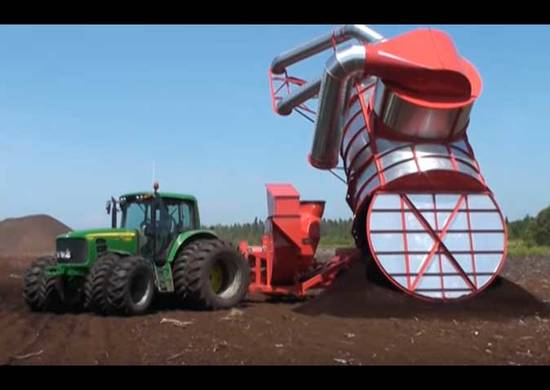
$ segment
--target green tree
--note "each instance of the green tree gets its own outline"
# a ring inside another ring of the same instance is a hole
[[[532,236],[536,244],[541,246],[546,245],[550,245],[550,207],[547,207],[539,212],[536,217],[533,224],[532,229]]]
[[[508,224],[509,238],[513,240],[521,240],[528,244],[534,245],[533,230],[535,222],[535,218],[528,215],[526,215],[523,219],[515,221],[509,222]]]

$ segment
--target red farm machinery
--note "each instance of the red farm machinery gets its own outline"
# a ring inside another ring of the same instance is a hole
[[[249,291],[253,293],[257,292],[272,295],[290,295],[300,297],[305,296],[308,290],[314,288],[322,288],[330,286],[340,270],[349,266],[352,261],[360,255],[358,251],[353,249],[341,250],[327,262],[321,263],[317,262],[314,256],[320,239],[320,221],[323,214],[325,203],[321,201],[301,201],[299,194],[291,184],[267,184],[268,212],[265,233],[262,237],[262,246],[249,246],[247,242],[240,242],[240,250],[250,262],[252,276]]]
[[[318,264],[314,258],[319,239],[319,224],[324,208],[324,202],[303,202],[291,185],[268,185],[268,218],[261,246],[253,248],[242,242],[240,248],[252,266],[251,292],[303,296],[309,288],[329,286],[339,271],[361,256],[376,266],[389,281],[409,295],[426,300],[440,302],[457,301],[474,296],[489,286],[502,270],[507,248],[507,233],[504,218],[483,176],[467,136],[471,110],[482,89],[481,79],[475,67],[459,54],[449,36],[438,30],[420,29],[387,39],[364,25],[347,25],[276,57],[269,72],[273,109],[277,114],[286,115],[296,112],[314,123],[315,130],[309,162],[315,168],[332,172],[337,167],[344,171],[347,188],[346,200],[353,213],[353,235],[358,249],[340,251],[327,263]],[[288,67],[327,50],[332,51],[321,77],[308,81],[289,75]]]

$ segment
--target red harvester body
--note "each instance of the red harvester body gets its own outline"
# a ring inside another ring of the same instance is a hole
[[[407,294],[426,300],[440,302],[456,301],[475,296],[490,286],[503,269],[507,250],[507,231],[505,219],[481,171],[467,136],[472,108],[482,89],[481,76],[472,64],[460,55],[449,34],[433,29],[419,29],[388,39],[364,25],[347,25],[281,54],[274,59],[269,73],[273,107],[279,115],[288,115],[295,111],[314,122],[315,130],[309,161],[315,168],[326,170],[340,168],[345,174],[347,189],[346,201],[353,212],[353,235],[357,246],[365,252],[368,264],[374,262],[388,280]],[[306,81],[288,74],[288,67],[331,48],[334,53],[326,62],[321,77]],[[314,98],[318,99],[316,111],[305,104]]]
[[[358,254],[357,249],[341,250],[332,259],[325,263],[319,265],[314,257],[320,238],[320,223],[324,210],[325,201],[301,201],[299,194],[291,184],[267,184],[268,215],[261,246],[249,246],[246,241],[241,242],[239,248],[250,262],[252,273],[252,279],[249,289],[250,293],[259,292],[266,294],[304,296],[308,289],[329,286],[340,269],[347,266]]]

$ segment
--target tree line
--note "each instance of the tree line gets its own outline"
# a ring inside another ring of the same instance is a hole
[[[508,231],[510,240],[519,240],[524,242],[528,246],[550,246],[550,206],[540,211],[535,217],[527,215],[523,219],[511,222],[508,222]]]
[[[264,232],[265,222],[256,217],[252,223],[237,223],[229,225],[222,225],[220,224],[209,227],[213,230],[222,238],[232,242],[237,243],[242,240],[245,240],[252,244],[258,245],[261,241],[261,237]],[[322,219],[320,228],[321,230],[321,244],[328,245],[349,245],[353,244],[353,240],[351,236],[352,219]]]
[[[526,246],[550,246],[550,206],[540,211],[535,217],[527,215],[522,219],[510,222],[507,220],[509,239],[512,240],[522,241]],[[229,225],[222,225],[220,224],[209,227],[223,238],[232,242],[237,243],[242,240],[245,240],[252,244],[260,244],[262,235],[265,227],[265,222],[257,217],[252,223],[237,223]],[[324,218],[321,222],[321,245],[353,245],[353,240],[351,236],[352,219],[328,219]]]

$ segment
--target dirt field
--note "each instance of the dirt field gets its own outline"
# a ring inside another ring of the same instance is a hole
[[[424,303],[405,296],[401,293],[365,281],[363,265],[359,264],[340,277],[333,289],[305,302],[267,302],[261,297],[251,297],[241,308],[223,312],[196,312],[177,309],[167,300],[156,302],[155,312],[140,318],[99,317],[86,313],[64,314],[60,315],[31,313],[24,304],[21,294],[23,269],[28,259],[0,259],[0,364],[294,364],[343,364],[360,365],[385,364],[550,364],[550,259],[511,259],[499,284],[472,300],[464,303],[444,305]],[[181,321],[178,326],[162,319]]]

